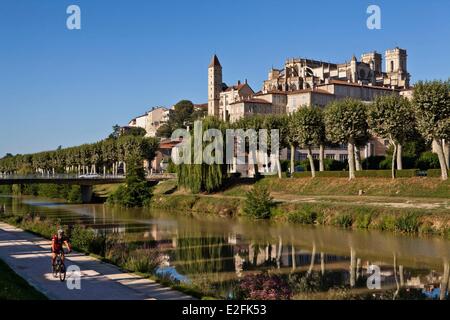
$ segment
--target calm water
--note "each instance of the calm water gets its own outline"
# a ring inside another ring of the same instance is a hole
[[[225,298],[234,296],[240,279],[266,271],[283,276],[297,298],[344,298],[351,294],[369,294],[381,298],[393,298],[385,291],[394,292],[398,290],[397,298],[411,298],[419,296],[438,299],[444,286],[448,287],[450,248],[450,241],[440,238],[423,238],[397,235],[373,231],[348,231],[335,228],[313,227],[198,216],[192,217],[184,214],[145,210],[112,208],[102,205],[69,205],[51,200],[0,197],[0,204],[6,211],[17,215],[32,213],[51,218],[59,219],[64,225],[81,224],[92,227],[99,232],[121,234],[124,241],[139,243],[151,241],[164,253],[165,261],[160,270],[169,274],[180,281],[194,284],[208,292],[213,292]],[[367,285],[368,265],[380,266],[381,290],[368,290]]]

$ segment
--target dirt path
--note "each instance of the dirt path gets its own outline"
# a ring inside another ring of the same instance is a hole
[[[50,241],[36,236],[4,223],[0,223],[0,258],[6,263],[19,275],[44,294],[50,299],[65,300],[151,300],[155,299],[170,300],[192,299],[191,297],[177,291],[164,287],[153,281],[129,273],[125,273],[116,266],[102,262],[95,258],[78,253],[73,253],[66,257],[66,266],[75,265],[81,269],[81,289],[70,290],[66,283],[54,278],[51,272],[50,263]]]

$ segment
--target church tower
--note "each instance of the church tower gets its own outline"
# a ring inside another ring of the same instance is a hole
[[[220,98],[220,94],[222,91],[222,68],[218,59],[216,55],[214,55],[208,68],[208,115],[214,116],[216,117],[220,117],[219,110]]]
[[[396,88],[405,89],[409,87],[410,76],[407,69],[407,51],[403,49],[397,48],[390,50],[385,51],[386,74],[388,75],[389,83],[391,87]]]

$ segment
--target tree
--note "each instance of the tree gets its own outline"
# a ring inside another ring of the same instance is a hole
[[[417,121],[418,130],[427,141],[432,141],[439,159],[441,170],[441,176],[442,180],[448,180],[448,165],[445,154],[444,148],[449,148],[444,141],[449,141],[450,137],[450,82],[432,81],[430,82],[420,82],[415,85],[413,96],[413,104]]]
[[[390,95],[386,96],[379,96],[369,108],[369,125],[371,129],[376,135],[389,140],[393,147],[392,164],[392,178],[395,179],[395,163],[397,160],[397,169],[401,170],[403,168],[402,161],[402,147],[414,133],[415,122],[414,111],[408,100],[402,96],[396,95]]]
[[[323,145],[325,138],[325,127],[321,110],[317,107],[309,107],[305,106],[298,109],[291,118],[292,123],[289,127],[293,128],[294,139],[299,146],[307,149],[308,157],[311,169],[311,173],[312,177],[315,177],[315,166],[312,154],[312,147],[315,146]]]
[[[282,149],[288,146],[288,142],[287,135],[288,131],[287,124],[287,119],[285,116],[275,115],[270,115],[268,116],[264,116],[262,123],[262,128],[267,130],[268,135],[267,142],[267,148],[268,156],[272,156],[272,130],[278,130],[278,137],[279,149]],[[271,163],[271,165],[276,167],[278,176],[280,178],[282,178],[282,173],[280,159],[279,160],[279,153],[276,157],[276,163]],[[271,162],[275,160],[271,159]]]
[[[178,186],[189,189],[192,193],[207,192],[211,192],[220,188],[225,180],[226,174],[226,166],[223,162],[219,163],[208,164],[204,161],[200,164],[196,164],[194,160],[195,152],[194,150],[195,146],[193,137],[189,146],[191,149],[191,164],[184,163],[177,166],[177,170]],[[221,133],[223,141],[225,141],[225,134],[226,124],[217,118],[211,117],[207,117],[202,122],[202,138],[206,130],[211,129],[218,129]],[[219,137],[211,137],[212,142],[202,142],[202,150],[205,151],[208,145],[212,144]],[[220,150],[214,149],[211,155],[215,156],[217,152],[221,152],[223,156],[225,153],[225,146],[223,142]]]
[[[113,132],[109,135],[109,138],[113,139],[117,139],[120,135],[121,127],[117,124],[112,127],[113,128]]]
[[[338,143],[347,143],[348,147],[349,180],[356,178],[355,177],[355,157],[354,152],[357,141],[368,136],[367,109],[365,105],[360,101],[348,98],[347,99],[335,101],[330,103],[325,110],[325,124],[327,137],[331,142]]]
[[[270,195],[270,193],[266,186],[261,185],[257,184],[251,190],[246,193],[246,198],[244,206],[244,213],[249,216],[254,217],[258,219],[265,219],[270,217],[271,211],[270,211],[273,204],[273,199]]]
[[[194,112],[194,106],[192,102],[188,100],[180,100],[174,107],[173,111],[169,115],[169,124],[173,130],[180,128],[186,128],[187,126],[192,127],[193,120],[192,115]]]

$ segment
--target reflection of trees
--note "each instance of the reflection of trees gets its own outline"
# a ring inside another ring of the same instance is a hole
[[[351,288],[355,287],[356,283],[356,253],[353,247],[351,247],[350,252],[350,286]]]
[[[444,270],[441,281],[440,286],[440,300],[445,300],[446,298],[447,289],[448,291],[449,289],[449,276],[450,270],[449,263],[450,262],[446,261],[444,263]]]
[[[177,265],[177,270],[181,273],[186,274],[207,273],[229,271],[234,271],[233,251],[233,247],[227,243],[227,239],[224,237],[206,237],[184,237],[178,238],[174,254]]]

